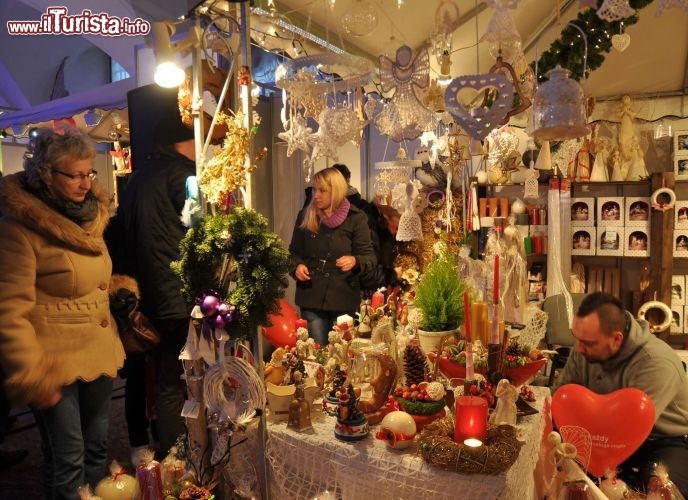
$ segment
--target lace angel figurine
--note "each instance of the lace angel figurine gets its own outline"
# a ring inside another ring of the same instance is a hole
[[[414,87],[423,88],[427,87],[429,82],[430,58],[427,48],[421,49],[413,58],[413,50],[409,47],[404,45],[397,49],[394,61],[383,55],[379,57],[381,86],[384,92],[394,92],[391,101],[392,106],[386,106],[384,110],[376,116],[375,122],[379,129],[386,132],[392,140],[399,142],[418,138],[426,128],[433,116],[432,112],[419,100],[414,91]]]
[[[423,237],[421,220],[419,215],[425,207],[427,202],[424,197],[420,195],[420,183],[417,179],[406,183],[397,185],[393,191],[393,195],[392,206],[401,213],[396,238],[397,241],[422,241]]]

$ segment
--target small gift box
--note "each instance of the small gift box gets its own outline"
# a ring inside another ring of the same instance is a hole
[[[623,245],[625,232],[623,227],[617,226],[602,226],[597,228],[597,237],[596,254],[606,256],[623,256]]]
[[[675,229],[688,229],[688,201],[676,201],[674,206],[675,216]]]
[[[597,226],[623,226],[624,216],[624,197],[601,197],[598,199],[597,210]]]
[[[573,255],[596,255],[596,227],[571,227],[571,242],[572,246],[571,253]]]
[[[648,257],[650,253],[650,234],[649,225],[647,225],[643,228],[639,227],[630,227],[626,228],[625,233],[624,256],[631,257]]]
[[[594,198],[571,198],[571,226],[594,226],[594,219],[595,215],[594,208]]]
[[[649,225],[650,203],[650,197],[625,197],[625,227],[646,227]]]
[[[671,300],[671,305],[674,306],[686,305],[685,292],[686,280],[686,276],[680,275],[672,275]]]
[[[670,334],[680,334],[684,333],[684,307],[680,306],[672,306],[671,309],[672,319],[670,327]]]
[[[688,230],[682,230],[674,230],[673,247],[674,245],[674,257],[684,258],[688,258]]]

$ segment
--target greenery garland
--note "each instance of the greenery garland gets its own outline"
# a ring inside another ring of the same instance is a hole
[[[610,22],[600,19],[597,15],[597,10],[601,5],[603,0],[597,0],[597,8],[590,8],[580,12],[573,23],[580,27],[586,34],[588,44],[587,69],[588,73],[600,67],[604,61],[606,53],[609,53],[612,47],[612,36],[621,32],[621,23],[625,26],[636,24],[639,19],[637,14],[619,21]],[[531,64],[533,69],[537,68],[538,81],[546,81],[546,72],[552,69],[558,64],[569,70],[573,79],[581,80],[583,76],[585,45],[580,32],[576,28],[566,25],[562,31],[559,39],[553,42],[549,49],[543,53],[537,62]],[[629,5],[637,11],[651,4],[653,0],[630,0]]]
[[[278,235],[269,231],[266,218],[255,210],[235,206],[226,214],[210,215],[201,220],[196,227],[188,231],[180,245],[181,259],[170,265],[182,280],[182,292],[190,311],[204,293],[214,289],[228,302],[236,306],[238,318],[225,326],[231,338],[250,338],[259,325],[270,325],[269,315],[279,312],[279,299],[283,298],[288,284],[287,274],[290,266],[290,256]]]

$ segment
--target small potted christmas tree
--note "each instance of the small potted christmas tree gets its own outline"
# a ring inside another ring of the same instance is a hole
[[[422,278],[415,288],[414,307],[421,313],[418,325],[418,334],[421,347],[426,355],[437,348],[442,339],[450,335],[458,336],[458,330],[464,319],[463,301],[464,293],[469,290],[469,285],[460,277],[458,267],[453,256],[445,245],[434,260],[427,266],[423,273]]]

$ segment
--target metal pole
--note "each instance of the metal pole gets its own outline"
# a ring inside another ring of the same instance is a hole
[[[265,410],[260,416],[258,428],[258,440],[260,448],[258,451],[257,464],[260,481],[261,497],[265,500],[271,499],[269,471],[265,451],[267,439],[267,423]],[[251,61],[250,26],[250,11],[248,2],[241,2],[239,6],[240,28],[240,63],[237,70],[244,66],[248,68],[250,74],[252,74]],[[258,376],[263,380],[263,348],[261,340],[261,328],[257,327],[252,340],[252,349]],[[250,134],[253,127],[251,93],[250,81],[246,88],[246,97],[243,103],[244,125]],[[252,187],[251,176],[247,175],[244,197],[244,208],[252,208]],[[246,161],[251,162],[253,158],[252,141],[251,148],[248,152]]]

